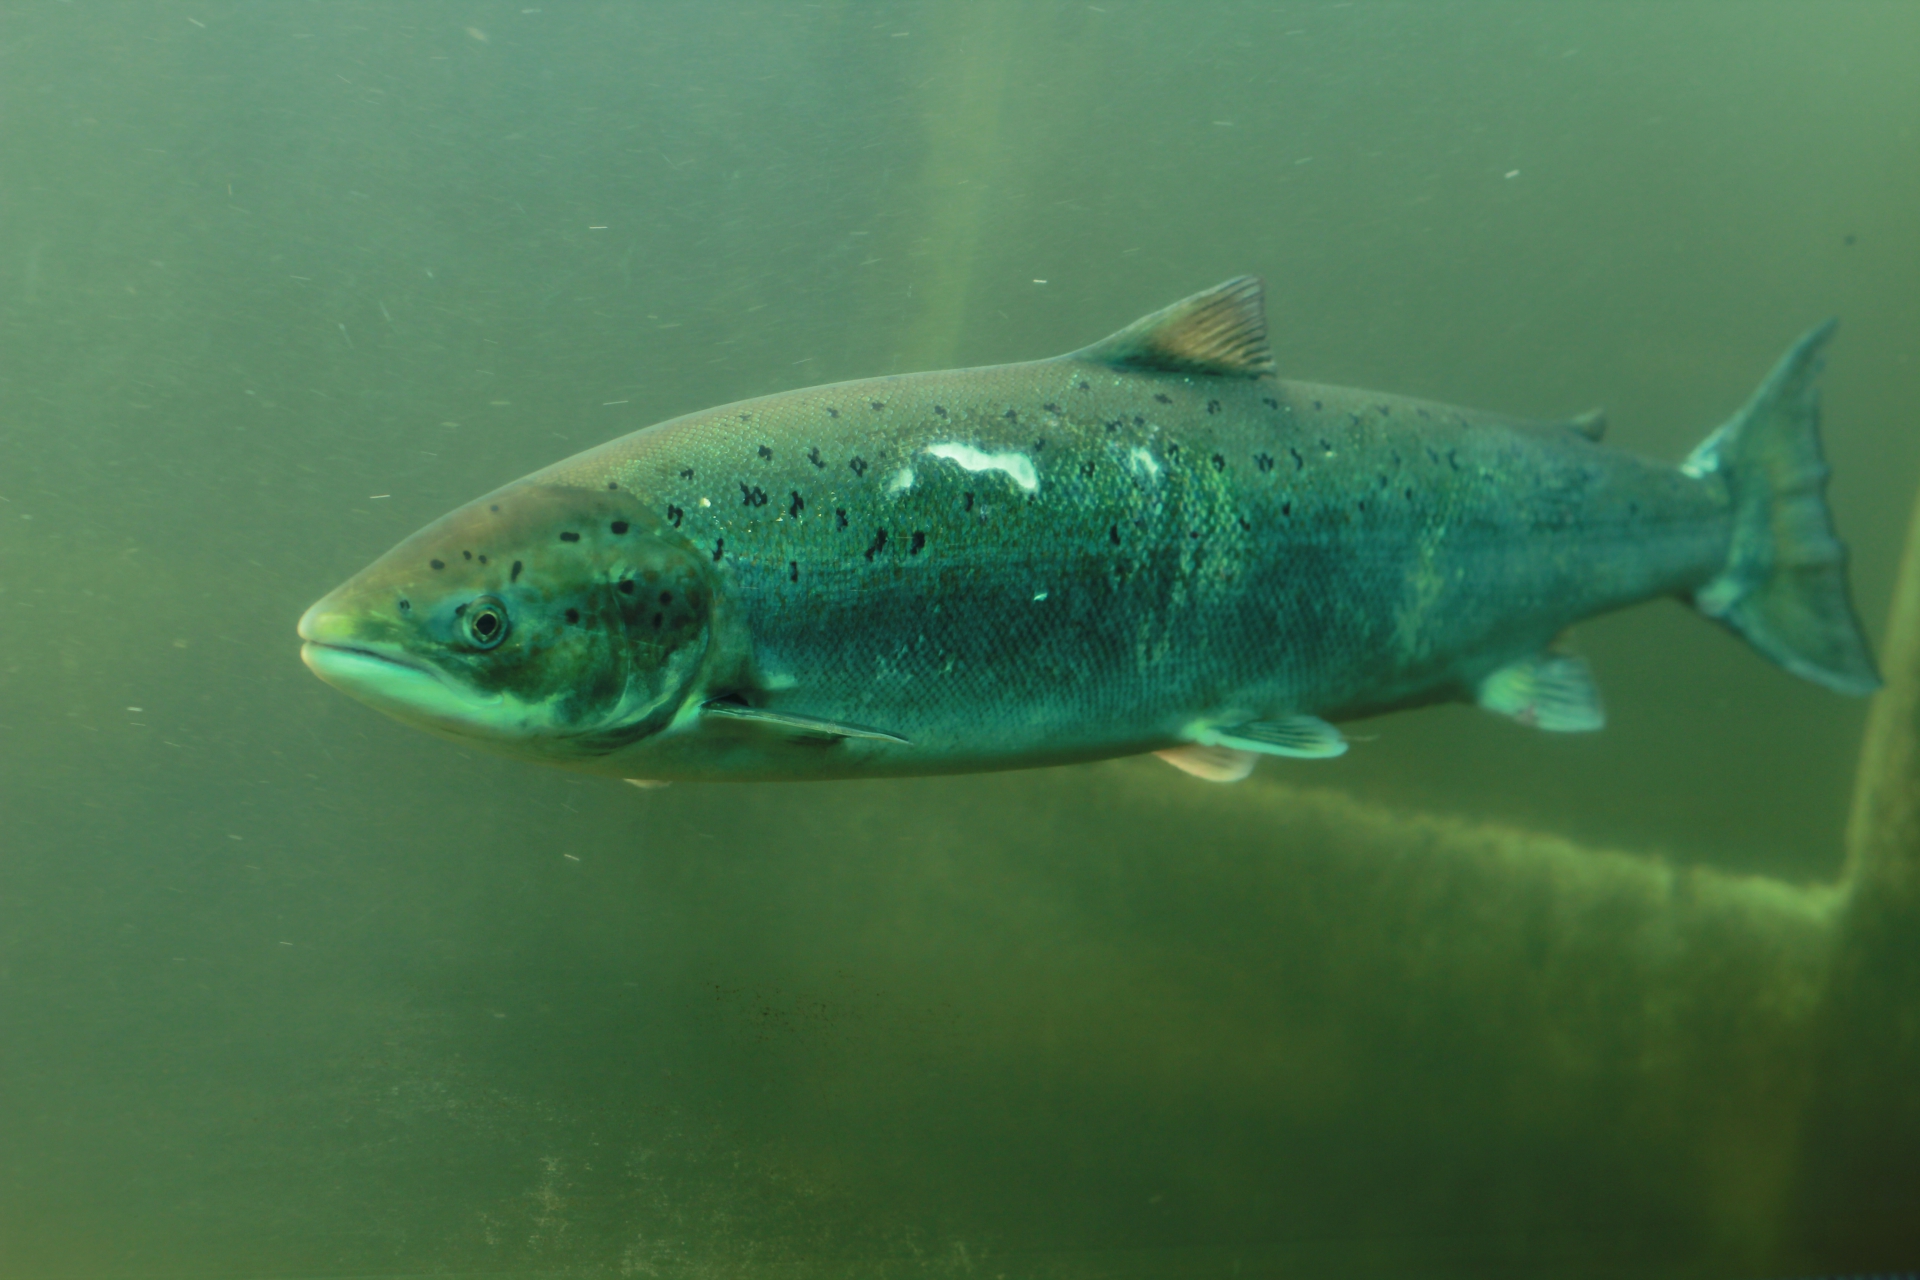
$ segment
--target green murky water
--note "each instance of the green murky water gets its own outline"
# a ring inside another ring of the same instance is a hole
[[[612,1276],[1761,1276],[1920,1262],[1913,931],[1897,918],[1865,945],[1837,877],[1864,708],[1787,677],[1676,606],[1650,606],[1582,628],[1613,713],[1604,735],[1548,739],[1464,708],[1386,718],[1341,762],[1267,766],[1239,788],[1209,788],[1150,761],[914,783],[634,789],[472,755],[376,717],[304,672],[291,626],[305,605],[416,526],[499,482],[675,412],[810,382],[1058,353],[1238,271],[1265,275],[1282,373],[1548,417],[1606,403],[1617,445],[1674,458],[1735,407],[1794,335],[1828,313],[1844,318],[1826,386],[1834,498],[1871,628],[1885,616],[1920,457],[1920,9],[1901,4],[521,4],[10,5],[0,15],[0,1278],[481,1274]]]

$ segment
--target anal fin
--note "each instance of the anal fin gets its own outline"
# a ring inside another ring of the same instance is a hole
[[[1482,680],[1477,691],[1477,702],[1483,707],[1527,725],[1554,732],[1588,732],[1604,728],[1605,714],[1597,684],[1584,657],[1544,652],[1501,667]]]

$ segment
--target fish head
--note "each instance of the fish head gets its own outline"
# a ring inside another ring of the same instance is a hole
[[[604,754],[667,727],[695,691],[709,646],[714,596],[710,564],[640,499],[623,489],[595,489],[523,482],[479,499],[417,532],[311,607],[299,622],[303,659],[319,678],[388,715],[434,733],[524,757],[565,764]]]

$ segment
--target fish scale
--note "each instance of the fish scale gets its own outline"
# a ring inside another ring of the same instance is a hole
[[[694,674],[664,697],[636,667],[628,615],[601,609],[600,662],[627,675],[617,709],[556,711],[558,692],[522,717],[541,731],[491,735],[495,745],[582,768],[655,778],[838,777],[1007,768],[1157,751],[1204,777],[1242,776],[1251,754],[1334,755],[1345,745],[1326,721],[1461,697],[1544,728],[1597,728],[1600,707],[1582,664],[1551,647],[1571,623],[1645,598],[1718,592],[1733,601],[1716,614],[1760,645],[1810,653],[1813,678],[1856,692],[1874,679],[1837,571],[1791,584],[1819,615],[1740,613],[1830,534],[1823,505],[1804,510],[1818,341],[1806,340],[1708,455],[1676,468],[1599,445],[1597,417],[1545,425],[1389,395],[1273,378],[1257,281],[1243,278],[1184,301],[1076,354],[1027,364],[887,377],[783,393],[676,418],[558,463],[431,525],[309,613],[309,621],[379,613],[381,591],[487,592],[514,628],[499,663],[534,661],[523,627],[553,627],[553,580],[589,604],[635,572],[641,547],[670,572],[696,575],[711,603],[696,645],[690,630],[660,643]],[[1724,452],[1738,445],[1779,471],[1810,544],[1741,555],[1742,494]],[[416,582],[423,558],[485,534],[497,571]],[[496,580],[516,538],[543,556],[543,603],[524,607]],[[581,542],[557,548],[571,493],[632,514]],[[460,693],[496,689],[462,656]],[[565,673],[541,668],[545,688],[565,687]],[[410,651],[399,662],[446,670]],[[560,627],[573,663],[583,645]]]

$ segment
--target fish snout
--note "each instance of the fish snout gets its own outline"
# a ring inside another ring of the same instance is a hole
[[[351,633],[351,621],[348,615],[335,605],[333,596],[329,595],[316,603],[303,613],[297,625],[297,633],[304,642],[322,644],[346,642]]]

